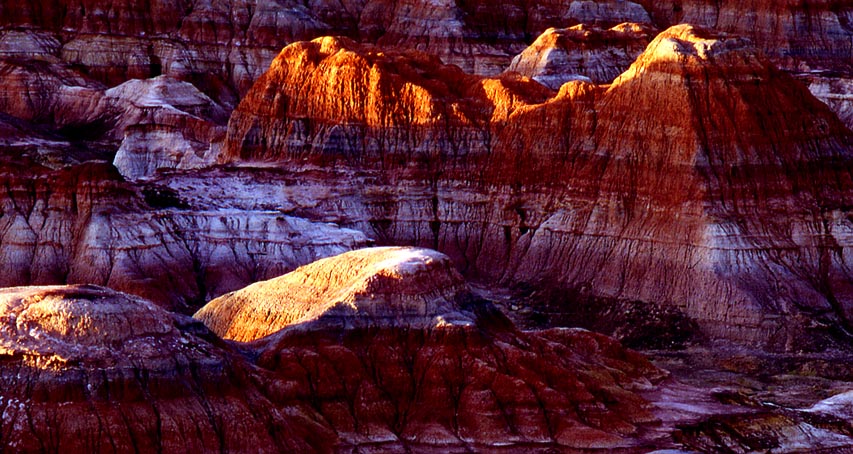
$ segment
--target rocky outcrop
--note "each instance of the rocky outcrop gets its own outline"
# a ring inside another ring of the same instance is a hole
[[[125,182],[108,163],[90,163],[58,171],[52,171],[23,163],[7,162],[3,167],[2,179],[5,190],[0,196],[4,214],[0,221],[0,257],[6,270],[0,277],[0,285],[76,283],[95,283],[141,295],[172,309],[188,312],[214,296],[293,269],[300,265],[362,245],[367,241],[363,234],[329,225],[315,223],[263,209],[243,211],[185,209],[176,193],[156,187],[135,188]]]
[[[5,448],[20,452],[182,451],[188,449],[230,452],[243,451],[249,444],[259,452],[328,452],[334,438],[307,405],[293,404],[278,411],[261,391],[253,377],[256,372],[244,359],[228,350],[202,326],[188,317],[171,314],[145,300],[94,286],[7,288],[0,291],[0,398],[2,438]]]
[[[189,83],[176,80],[167,76],[160,76],[152,79],[142,80],[132,80],[108,90],[104,94],[114,111],[117,122],[114,131],[125,133],[113,163],[125,178],[134,179],[151,176],[159,169],[188,169],[209,166],[215,161],[217,147],[216,143],[221,141],[225,133],[224,124],[229,116],[224,109]]]
[[[255,78],[264,70],[283,44],[301,38],[309,38],[330,30],[328,26],[312,18],[306,6],[270,1],[256,1],[238,0],[222,2],[204,2],[105,3],[99,0],[88,0],[81,2],[27,2],[20,4],[5,1],[0,7],[2,23],[8,26],[27,28],[35,27],[57,37],[60,44],[53,52],[65,62],[84,69],[90,76],[110,86],[132,79],[143,79],[165,74],[192,82],[219,102],[233,103],[241,90],[247,89]]]
[[[653,36],[652,30],[647,26],[629,23],[624,23],[607,30],[581,25],[565,29],[549,29],[539,36],[534,43],[513,59],[507,71],[517,72],[533,79],[554,90],[558,90],[563,83],[573,80],[579,80],[601,84],[610,83],[630,66],[643,51]]]
[[[46,164],[60,162],[72,165],[88,158],[113,159],[123,175],[133,179],[150,176],[159,168],[196,168],[212,164],[218,149],[214,144],[222,140],[228,115],[226,110],[189,83],[165,76],[147,80],[132,80],[109,90],[33,44],[34,50],[22,45],[28,52],[8,53],[9,57],[0,59],[0,77],[3,83],[0,92],[0,112],[40,127],[61,139],[88,151],[69,152],[63,157],[47,150],[34,156],[44,155],[40,161]],[[18,38],[18,34],[8,32],[4,35],[7,40]],[[37,36],[24,35],[39,44]],[[38,138],[34,137],[31,145],[39,146]]]
[[[488,303],[473,297],[447,257],[435,251],[411,248],[374,248],[350,252],[313,263],[282,277],[253,285],[212,302],[195,315],[213,330],[233,339],[255,340],[250,346],[258,353],[258,365],[273,372],[271,399],[281,403],[308,402],[338,434],[342,447],[381,446],[384,452],[434,448],[487,450],[506,445],[515,448],[609,449],[638,448],[646,444],[639,429],[653,420],[648,405],[633,392],[664,375],[635,353],[625,350],[606,337],[581,330],[560,329],[534,333],[520,332]]]
[[[839,119],[847,125],[847,127],[853,129],[853,79],[849,78],[817,77],[806,77],[809,89],[814,96],[825,103],[838,115]]]
[[[747,2],[725,0],[720,2],[671,0],[667,1],[640,1],[656,23],[666,26],[679,23],[688,23],[738,35],[749,39],[779,66],[784,69],[796,72],[813,70],[834,71],[849,74],[851,66],[853,28],[851,28],[851,6],[843,2],[811,0],[803,1],[773,1],[755,0]]]
[[[446,67],[422,64],[413,54],[387,54],[340,39],[325,39],[288,46],[231,117],[224,156],[232,160],[284,160],[289,168],[304,160],[329,168],[358,169],[366,176],[351,184],[352,172],[331,170],[323,176],[334,181],[332,191],[287,192],[272,201],[301,215],[361,228],[382,242],[436,247],[454,258],[469,275],[513,285],[564,286],[585,295],[640,301],[673,307],[699,321],[705,333],[781,348],[816,348],[802,342],[814,323],[846,328],[851,308],[845,258],[849,244],[844,198],[850,191],[850,131],[800,84],[771,65],[746,40],[682,25],[658,35],[635,64],[608,87],[573,81],[553,95],[525,78],[474,79]]]
[[[356,327],[403,327],[424,328],[446,324],[473,324],[472,315],[459,313],[459,307],[474,298],[447,256],[427,249],[393,248],[374,248],[357,250],[311,263],[280,277],[257,283],[238,291],[229,293],[211,301],[194,316],[223,338],[246,342],[255,340],[295,324],[310,323],[315,327],[350,329]]]

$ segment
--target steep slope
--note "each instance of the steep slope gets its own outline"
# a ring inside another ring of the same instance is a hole
[[[552,92],[529,80],[511,76],[500,79],[482,79],[464,73],[456,67],[443,65],[438,59],[425,54],[388,52],[344,38],[324,37],[287,46],[234,112],[230,120],[222,159],[268,160],[305,158],[313,162],[362,163],[366,166],[398,167],[417,162],[438,172],[444,172],[446,157],[483,153],[489,149],[493,123],[504,122],[516,106],[545,100]]]
[[[212,302],[196,315],[215,331],[236,339],[257,340],[249,345],[258,352],[258,364],[274,373],[273,400],[280,403],[309,402],[338,433],[343,447],[380,446],[383,451],[493,449],[503,446],[513,449],[641,449],[645,442],[639,429],[653,420],[649,406],[631,390],[647,386],[664,375],[635,353],[627,351],[608,338],[580,330],[554,330],[535,333],[520,332],[489,304],[473,297],[447,257],[434,251],[408,248],[370,248],[328,258],[271,281],[260,283]]]
[[[775,68],[745,40],[681,25],[659,35],[627,72],[608,87],[573,81],[554,96],[539,90],[527,79],[471,79],[445,67],[418,65],[411,53],[395,57],[343,40],[324,39],[288,46],[240,105],[230,121],[224,157],[233,161],[276,160],[304,185],[335,186],[334,191],[287,192],[276,202],[305,216],[338,222],[365,230],[382,242],[436,247],[452,256],[466,273],[492,283],[533,284],[534,288],[566,288],[579,295],[641,301],[673,307],[698,320],[706,333],[779,348],[819,348],[822,341],[804,332],[815,322],[846,330],[852,307],[846,256],[849,245],[846,199],[850,195],[851,132],[797,81]],[[299,168],[303,159],[328,168],[321,176]],[[445,91],[452,83],[469,90]],[[358,169],[362,177],[340,168]]]
[[[17,452],[146,452],[187,450],[237,452],[250,445],[259,452],[328,452],[334,435],[315,421],[316,416],[306,405],[294,404],[276,411],[252,377],[256,372],[245,360],[223,348],[221,341],[187,317],[170,314],[149,302],[103,288],[93,286],[6,288],[0,292],[0,405],[3,415],[0,425],[4,447]]]
[[[16,159],[3,161],[0,181],[4,190],[0,192],[3,214],[0,220],[0,256],[5,270],[0,277],[0,285],[83,283],[100,284],[143,296],[172,309],[183,311],[193,310],[209,298],[265,278],[271,277],[322,257],[342,252],[367,243],[364,234],[330,225],[314,223],[261,208],[246,211],[194,210],[183,208],[176,193],[156,187],[138,188],[126,183],[110,164],[95,162],[55,171]]]

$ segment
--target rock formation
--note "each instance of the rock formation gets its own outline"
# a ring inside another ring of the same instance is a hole
[[[746,2],[727,0],[717,2],[670,0],[666,1],[640,1],[649,13],[655,22],[665,25],[688,23],[738,35],[749,39],[779,66],[790,71],[827,70],[849,73],[853,54],[853,45],[850,40],[853,33],[851,26],[851,5],[841,2],[808,0],[775,2],[759,0]]]
[[[474,298],[446,256],[433,251],[408,248],[372,248],[325,259],[273,280],[251,286],[210,303],[196,315],[215,331],[231,338],[251,340],[266,336],[250,344],[258,353],[258,365],[273,372],[272,400],[280,403],[309,402],[337,432],[343,446],[375,445],[394,451],[439,446],[443,449],[486,449],[500,446],[611,449],[644,446],[638,428],[654,419],[647,404],[631,391],[663,376],[637,354],[627,351],[606,337],[581,330],[558,329],[536,333],[519,332],[489,304]]]
[[[317,261],[278,278],[253,284],[241,290],[229,293],[213,300],[194,316],[223,338],[246,342],[274,333],[290,325],[309,322],[326,327],[350,328],[354,326],[423,328],[444,324],[472,324],[471,316],[457,312],[462,303],[473,298],[448,256],[426,249],[376,248],[358,250]]]
[[[53,36],[58,45],[52,49],[55,56],[72,65],[84,68],[88,75],[110,86],[132,79],[147,78],[165,74],[192,82],[219,102],[233,103],[240,91],[248,88],[253,80],[264,70],[283,44],[299,38],[309,38],[328,31],[328,26],[313,19],[304,6],[271,1],[236,0],[223,2],[197,2],[175,1],[140,4],[131,2],[105,3],[99,0],[86,0],[82,2],[4,2],[0,7],[2,24],[28,31],[35,27],[38,32]]]
[[[25,45],[30,41],[40,42],[37,35],[8,32],[3,35],[8,42],[14,39],[24,40],[26,52],[0,54],[10,56],[0,59],[2,86],[0,93],[0,112],[38,126],[63,140],[89,151],[68,152],[64,157],[45,151],[39,161],[45,164],[75,164],[90,158],[111,159],[116,155],[116,165],[125,177],[136,178],[150,176],[159,168],[195,168],[208,165],[214,160],[215,151],[210,155],[211,144],[224,138],[224,125],[227,121],[228,112],[189,83],[165,76],[147,80],[131,80],[110,90],[51,55],[48,50],[33,45],[31,50]]]
[[[810,90],[814,96],[829,106],[838,116],[840,120],[846,124],[848,128],[853,129],[853,78],[827,77],[807,77],[806,80]]]
[[[286,192],[281,203],[302,215],[358,227],[383,242],[437,247],[455,259],[469,275],[510,284],[557,285],[594,296],[641,301],[675,307],[698,321],[707,334],[766,344],[775,348],[804,348],[810,318],[842,328],[849,323],[851,291],[844,258],[849,244],[844,200],[850,192],[851,132],[801,85],[771,64],[745,40],[683,25],[660,34],[631,68],[607,87],[580,82],[565,84],[556,96],[524,78],[475,79],[414,54],[386,53],[345,40],[328,38],[287,46],[231,117],[223,157],[233,160],[284,160],[290,170],[304,159],[327,168],[357,168],[371,175],[352,184],[336,179],[336,195],[351,197],[346,204],[324,202],[325,198]],[[323,178],[353,178],[352,172],[331,170]]]
[[[174,310],[193,310],[209,298],[282,273],[325,256],[342,252],[367,243],[361,233],[261,209],[242,211],[184,209],[179,197],[173,192],[153,186],[138,188],[124,182],[112,166],[106,163],[90,163],[56,171],[25,163],[5,161],[0,179],[5,189],[0,196],[4,214],[0,221],[0,255],[6,271],[0,275],[0,285],[75,283],[95,283],[141,295]]]
[[[160,168],[182,169],[206,167],[215,160],[215,144],[223,138],[225,132],[223,126],[229,116],[224,109],[189,83],[176,80],[165,75],[146,80],[131,80],[106,91],[104,95],[116,113],[116,125],[113,131],[125,133],[113,162],[124,177],[132,179],[151,176]]]
[[[2,441],[5,448],[17,452],[144,452],[185,450],[239,452],[251,445],[257,452],[328,452],[335,436],[321,424],[306,403],[275,408],[252,378],[256,372],[245,360],[223,347],[222,342],[190,318],[169,313],[151,303],[138,298],[93,286],[15,288],[0,290],[0,397]]]
[[[603,336],[579,330],[557,329],[536,334],[519,332],[487,303],[468,300],[465,308],[445,302],[454,312],[466,311],[473,317],[466,323],[351,325],[342,331],[314,320],[248,345],[223,342],[194,320],[167,312],[150,302],[98,286],[17,287],[0,290],[0,400],[3,446],[18,451],[178,451],[188,449],[241,452],[248,446],[259,452],[335,452],[364,448],[406,453],[411,449],[485,449],[498,447],[584,449],[642,448],[650,445],[639,430],[654,421],[649,405],[634,391],[649,388],[665,374],[640,356]],[[348,272],[359,272],[377,293],[361,295],[358,308],[372,308],[372,313],[352,312],[340,316],[377,321],[403,299],[394,289],[408,288],[410,301],[435,302],[446,282],[430,282],[442,276],[461,289],[466,286],[444,256],[429,250],[373,249],[329,259],[301,273],[317,282],[328,278],[329,298],[349,291]],[[363,266],[336,269],[328,261],[361,261]],[[248,288],[241,291],[248,306],[263,301]],[[306,284],[294,281],[295,288],[277,286],[286,295],[297,295]],[[321,297],[313,309],[336,312],[335,306]]]
[[[537,36],[551,27],[563,28],[580,24],[610,27],[626,21],[655,26],[661,29],[680,23],[692,23],[749,37],[779,64],[790,70],[818,69],[850,71],[850,8],[837,2],[740,2],[728,1],[712,3],[700,0],[653,2],[649,1],[579,0],[565,2],[465,1],[374,0],[361,2],[242,0],[189,2],[185,1],[138,4],[130,2],[105,3],[101,0],[39,2],[30,0],[18,4],[7,0],[0,4],[0,22],[14,30],[35,30],[42,36],[50,36],[51,50],[67,62],[87,68],[87,73],[110,86],[134,78],[145,78],[166,74],[192,82],[219,102],[231,105],[237,93],[244,93],[284,45],[332,33],[388,47],[422,50],[440,56],[445,63],[460,65],[464,70],[486,75],[498,74]]]
[[[437,58],[421,53],[386,53],[375,47],[359,44],[344,38],[323,37],[309,42],[296,43],[285,48],[231,116],[222,159],[227,162],[235,158],[247,160],[308,159],[315,162],[363,163],[366,169],[378,163],[382,167],[398,167],[418,161],[440,173],[451,157],[485,153],[491,145],[492,123],[505,122],[517,106],[545,101],[553,92],[530,80],[512,74],[499,79],[483,79],[465,74],[456,67],[443,65]]]
[[[513,59],[507,71],[517,72],[533,79],[554,90],[558,90],[562,84],[571,80],[580,80],[602,84],[611,82],[631,65],[647,46],[653,35],[650,27],[629,23],[624,23],[607,30],[581,25],[565,29],[549,29],[539,36],[530,47]]]

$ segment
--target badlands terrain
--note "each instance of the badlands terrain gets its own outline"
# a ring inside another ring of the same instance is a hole
[[[853,452],[853,5],[845,0],[706,1],[542,0],[150,0],[0,0],[0,328],[0,450],[12,452],[726,452]]]

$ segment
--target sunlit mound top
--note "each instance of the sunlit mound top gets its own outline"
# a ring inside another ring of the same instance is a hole
[[[669,28],[658,35],[648,46],[628,71],[614,81],[614,86],[634,78],[646,71],[672,72],[679,75],[699,67],[704,71],[713,71],[706,76],[724,76],[729,80],[740,73],[753,79],[766,76],[766,68],[771,65],[752,44],[749,40],[723,33],[687,24],[681,24]],[[667,66],[672,69],[666,71]]]
[[[59,367],[83,364],[100,367],[116,366],[131,361],[143,361],[154,367],[158,359],[188,349],[192,343],[176,327],[176,316],[143,299],[96,286],[51,286],[10,288],[0,290],[0,355],[20,357],[38,367]]]
[[[461,310],[460,305],[470,297],[469,289],[447,256],[428,249],[393,247],[363,249],[320,260],[277,278],[255,284],[215,299],[194,315],[222,338],[247,342],[269,335],[289,326],[300,324],[307,328],[385,326],[408,326],[419,327],[446,324],[472,324],[472,316]]]

